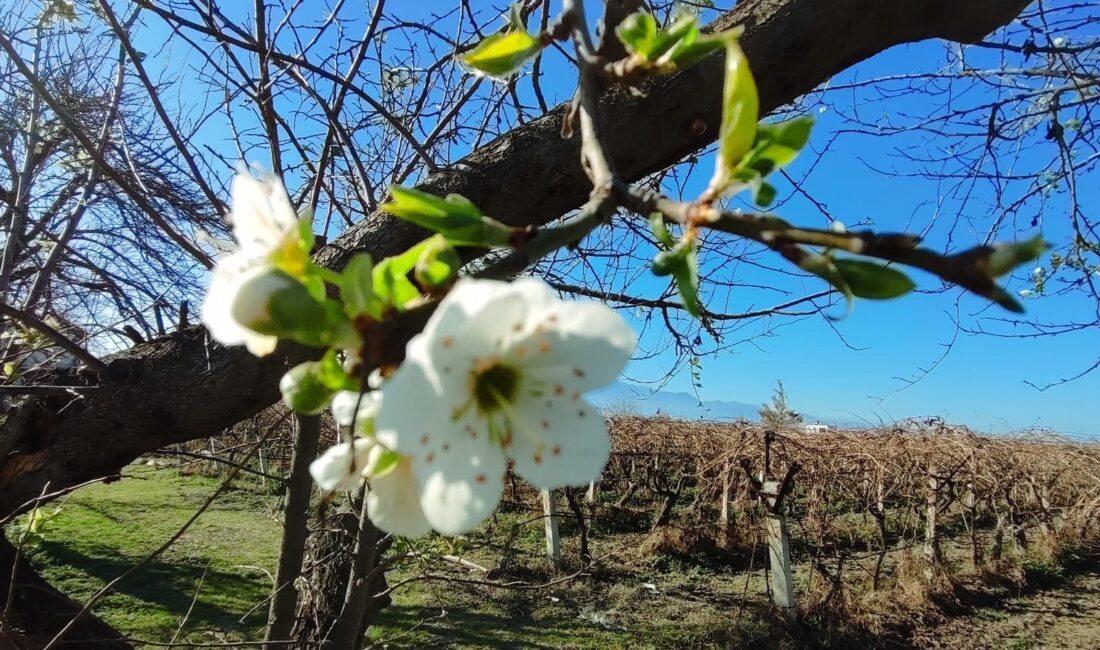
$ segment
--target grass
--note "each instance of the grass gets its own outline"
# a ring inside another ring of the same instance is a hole
[[[687,567],[680,561],[644,561],[639,575],[612,576],[596,585],[581,583],[531,591],[493,590],[491,598],[475,587],[414,582],[400,589],[370,634],[388,648],[450,647],[457,648],[506,648],[510,647],[595,649],[624,647],[655,648],[703,646],[729,635],[730,603],[744,587],[743,580],[727,580],[711,572]],[[178,635],[180,641],[258,640],[266,615],[266,606],[257,607],[269,594],[279,543],[278,498],[246,478],[222,496],[169,550],[117,585],[94,609],[104,620],[136,639],[164,642]],[[186,475],[173,471],[133,465],[122,482],[87,487],[74,494],[40,529],[40,539],[26,549],[28,559],[54,585],[82,602],[169,539],[219,485],[220,479]],[[543,543],[540,524],[535,524],[517,540],[517,553],[536,569],[526,577],[536,582],[553,578],[539,556]],[[529,513],[498,514],[498,527],[529,518]],[[416,574],[415,567],[391,573],[391,583]],[[471,543],[482,543],[494,533],[487,530],[474,535]],[[474,560],[491,564],[491,551],[486,551]],[[658,594],[641,586],[646,580],[657,584]],[[575,553],[567,544],[565,554]]]
[[[163,555],[118,584],[94,610],[111,624],[138,639],[169,640],[177,631],[186,612],[191,609],[182,638],[211,641],[221,639],[245,640],[254,638],[267,616],[264,606],[246,617],[246,613],[267,596],[272,582],[268,576],[277,559],[280,525],[273,513],[273,499],[256,490],[236,489],[224,495]],[[177,531],[219,484],[219,480],[137,467],[130,470],[131,477],[110,485],[95,485],[79,490],[41,530],[42,539],[26,551],[29,558],[50,582],[80,602],[86,600],[106,584],[142,560]]]
[[[380,648],[572,648],[583,650],[614,648],[688,648],[873,647],[877,640],[829,614],[793,633],[779,620],[765,598],[761,547],[751,553],[695,544],[690,534],[649,535],[644,515],[637,520],[594,522],[593,552],[606,559],[591,577],[531,590],[512,590],[449,582],[412,581],[398,589],[370,633]],[[227,492],[165,553],[116,586],[94,609],[104,620],[134,638],[162,642],[175,638],[198,643],[257,640],[261,636],[281,532],[278,496],[246,477]],[[122,482],[86,487],[64,502],[58,514],[47,518],[26,555],[49,581],[79,601],[85,601],[108,582],[125,572],[172,536],[220,484],[220,480],[139,465],[130,468]],[[416,542],[428,554],[456,554],[484,566],[495,566],[502,552],[501,542],[516,525],[524,526],[514,538],[514,563],[497,579],[539,584],[555,580],[545,559],[542,526],[531,510],[512,505],[495,514],[485,526],[458,541],[436,537]],[[579,554],[571,519],[562,519],[564,572],[576,570]],[[1061,563],[1035,558],[1025,565],[1029,573],[1058,582]],[[391,584],[421,575],[415,561],[389,573]],[[805,563],[795,567],[798,592],[810,593],[811,575]],[[480,577],[481,573],[436,565],[431,572]]]

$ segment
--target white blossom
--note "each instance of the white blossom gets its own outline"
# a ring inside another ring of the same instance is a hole
[[[238,248],[218,258],[201,310],[201,318],[215,340],[225,345],[245,345],[250,352],[258,356],[263,356],[273,351],[277,343],[276,337],[264,335],[252,330],[235,317],[243,312],[253,314],[266,308],[266,296],[254,289],[251,296],[241,291],[243,286],[275,267],[277,262],[290,263],[290,272],[301,271],[304,256],[290,254],[298,244],[298,218],[281,182],[275,176],[259,180],[240,172],[234,179],[232,189],[232,210],[228,218]],[[235,306],[239,300],[247,300],[247,305]],[[256,307],[256,300],[264,302],[260,309]]]
[[[1036,266],[1032,271],[1032,277],[1037,280],[1041,280],[1045,275],[1045,269],[1040,266]]]
[[[354,419],[356,426],[356,433],[369,432],[373,427],[373,422],[378,412],[380,403],[380,394],[375,391],[361,394],[353,391],[340,391],[333,396],[331,407],[334,418],[340,427],[351,427]]]
[[[844,223],[838,220],[831,220],[830,225],[830,230],[836,233],[846,233],[847,229]]]
[[[319,457],[310,464],[310,473],[317,485],[326,492],[339,491],[355,491],[363,478],[362,470],[367,467],[372,449],[377,445],[373,439],[359,437],[350,442],[343,442],[329,448]]]
[[[506,458],[512,459],[516,473],[541,489],[584,484],[599,476],[611,448],[605,419],[582,398],[584,393],[615,380],[634,351],[635,334],[622,318],[604,304],[561,301],[542,280],[525,279],[510,283],[468,279],[459,281],[442,302],[424,328],[407,346],[406,360],[382,387],[383,398],[375,424],[377,440],[408,457],[420,489],[419,501],[431,527],[449,536],[471,530],[496,508],[503,486]]]
[[[1034,292],[1030,289],[1025,289],[1018,290],[1018,295],[1022,298],[1029,298],[1033,296]]]
[[[355,434],[351,442],[343,442],[331,447],[310,465],[311,476],[321,489],[327,492],[357,490],[364,480],[368,480],[367,509],[372,522],[382,530],[403,536],[420,536],[431,530],[421,510],[419,499],[420,488],[412,472],[410,460],[404,457],[398,458],[394,464],[379,471],[384,456],[389,450],[370,436],[380,403],[377,391],[363,394],[343,391],[334,396],[332,406],[334,418],[341,427],[350,427],[355,421]]]

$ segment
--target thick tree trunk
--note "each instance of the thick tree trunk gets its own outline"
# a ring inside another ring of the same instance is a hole
[[[347,582],[350,575],[358,520],[354,513],[346,511],[331,515],[322,529],[311,536],[308,557],[309,570],[306,574],[307,589],[300,595],[293,636],[303,648],[318,648],[324,636],[331,630],[339,615],[347,588]]]
[[[375,593],[372,588],[376,583],[374,579],[379,572],[375,571],[378,559],[378,544],[382,533],[370,522],[366,499],[363,499],[358,522],[355,550],[342,608],[334,626],[323,647],[332,650],[339,650],[359,648],[369,620],[363,619],[370,608],[371,601]]]
[[[31,649],[44,647],[83,607],[52,587],[29,566],[24,558],[20,557],[15,546],[0,533],[0,648]],[[121,650],[134,648],[122,634],[92,614],[87,612],[68,630],[59,647],[81,650]],[[7,603],[10,591],[11,603]]]
[[[48,483],[50,493],[116,472],[139,455],[176,442],[207,436],[254,414],[277,399],[277,380],[288,364],[302,360],[307,353],[287,347],[261,360],[239,348],[229,350],[213,345],[201,329],[192,328],[169,337],[139,344],[114,358],[109,384],[79,400],[58,396],[30,399],[9,415],[0,430],[0,516],[27,509]],[[741,41],[758,80],[761,108],[764,114],[798,97],[849,66],[894,45],[936,37],[972,42],[1013,18],[1028,3],[1024,0],[760,0],[740,3],[711,26],[716,30],[742,24],[747,28]],[[512,130],[451,165],[432,173],[420,187],[435,194],[460,193],[497,218],[516,224],[542,225],[583,203],[591,187],[579,163],[577,139],[562,140],[560,134],[563,106]],[[608,152],[624,180],[633,180],[666,167],[715,140],[720,120],[722,61],[718,55],[686,71],[650,82],[641,98],[615,91],[601,101]],[[318,262],[338,269],[357,251],[370,251],[376,258],[400,251],[425,236],[419,229],[379,213],[355,226],[317,255]],[[396,350],[404,350],[398,338],[385,343]]]

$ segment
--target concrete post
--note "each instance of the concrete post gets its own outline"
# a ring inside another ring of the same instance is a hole
[[[554,569],[560,568],[561,558],[561,549],[558,520],[558,492],[554,490],[541,490],[543,508],[545,516],[544,520],[547,554]]]

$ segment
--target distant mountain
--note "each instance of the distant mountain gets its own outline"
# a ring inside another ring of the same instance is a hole
[[[701,404],[695,396],[685,392],[658,391],[621,381],[617,381],[588,395],[595,406],[613,412],[650,416],[658,414],[680,419],[693,420],[728,421],[742,419],[757,421],[760,405],[734,401],[708,400]],[[803,414],[804,421],[834,423],[809,414]]]
[[[665,391],[653,391],[647,388],[620,381],[617,381],[590,394],[591,401],[597,406],[615,412],[650,416],[659,414],[682,419],[732,420],[740,418],[753,419],[757,417],[758,406],[734,401],[705,401],[701,407],[698,399],[689,393]]]

